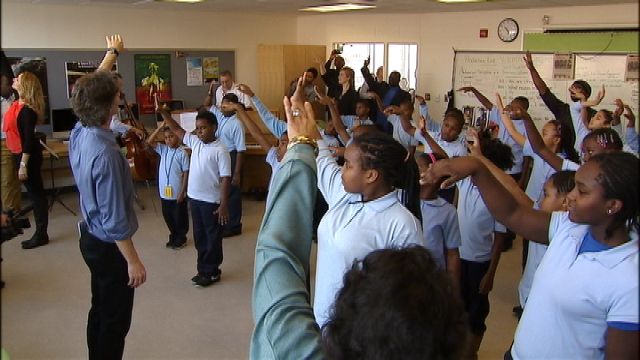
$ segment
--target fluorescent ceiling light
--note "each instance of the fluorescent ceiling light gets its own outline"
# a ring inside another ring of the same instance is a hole
[[[203,0],[161,0],[159,1],[168,2],[186,3],[196,3],[205,1]]]
[[[367,4],[351,3],[335,3],[333,4],[321,5],[317,6],[313,6],[300,9],[300,11],[321,12],[335,12],[342,11],[359,10],[366,9],[375,8],[376,6],[372,4],[371,5]]]
[[[486,2],[490,0],[436,0],[437,2],[448,3],[464,3],[481,2]]]

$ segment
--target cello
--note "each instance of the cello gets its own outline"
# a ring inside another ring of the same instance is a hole
[[[145,181],[156,180],[158,165],[159,158],[158,154],[148,151],[146,145],[143,140],[138,137],[136,133],[130,131],[122,139],[127,150],[126,155],[134,181]],[[124,94],[121,94],[125,109],[128,115],[128,119],[123,120],[124,123],[143,131],[146,137],[148,133],[142,123],[136,120],[134,115],[130,107],[125,98]]]

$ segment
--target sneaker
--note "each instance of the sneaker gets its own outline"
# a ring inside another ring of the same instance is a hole
[[[170,241],[168,241],[165,245],[166,248],[173,248],[174,246],[174,244]]]
[[[186,247],[186,242],[184,242],[184,243],[172,245],[171,248],[175,250],[179,250],[185,247]]]
[[[207,287],[221,280],[220,273],[219,274],[211,276],[199,276],[197,280],[195,282],[195,286],[198,287]]]
[[[199,280],[203,276],[198,273],[198,274],[194,276],[191,278],[191,282],[195,285]]]

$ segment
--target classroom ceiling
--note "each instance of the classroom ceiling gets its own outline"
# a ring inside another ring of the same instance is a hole
[[[307,6],[314,6],[331,3],[344,2],[361,2],[368,3],[372,2],[377,5],[377,9],[362,10],[356,11],[363,13],[416,13],[493,10],[508,9],[521,9],[564,6],[605,5],[610,4],[635,3],[639,0],[491,0],[481,3],[449,4],[439,3],[434,0],[303,0],[205,0],[201,3],[191,4],[179,4],[166,2],[159,0],[29,0],[34,4],[75,4],[80,6],[103,5],[122,6],[126,8],[169,9],[201,9],[205,11],[248,12],[297,12],[299,8]],[[12,0],[23,2],[24,0]]]

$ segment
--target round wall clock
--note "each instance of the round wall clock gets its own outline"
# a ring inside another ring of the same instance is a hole
[[[501,40],[505,42],[510,42],[514,41],[517,37],[519,33],[519,26],[517,22],[512,18],[506,18],[500,22],[497,29],[498,35]]]

